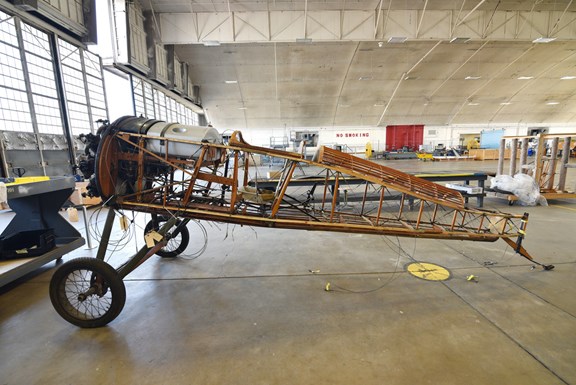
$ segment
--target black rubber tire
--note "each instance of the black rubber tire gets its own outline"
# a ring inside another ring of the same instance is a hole
[[[169,231],[167,235],[169,239],[166,245],[155,254],[163,258],[174,258],[181,254],[188,246],[190,238],[188,227],[184,226],[174,232]],[[144,234],[146,234],[152,230],[158,231],[168,219],[164,218],[159,218],[155,221],[151,220],[145,225]],[[175,225],[177,226],[182,222],[178,220]]]
[[[120,313],[124,306],[126,299],[125,285],[115,269],[107,263],[99,259],[88,257],[83,257],[66,262],[56,270],[50,282],[49,290],[51,301],[56,311],[67,321],[81,328],[94,328],[104,326],[116,318]],[[91,288],[95,288],[95,293],[87,295],[84,299],[79,298]]]

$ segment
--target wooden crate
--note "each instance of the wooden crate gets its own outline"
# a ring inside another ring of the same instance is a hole
[[[499,150],[497,149],[470,149],[469,151],[469,155],[471,156],[475,156],[476,161],[477,160],[498,160],[499,158]],[[504,153],[504,158],[509,160],[510,156],[510,150],[506,149]]]

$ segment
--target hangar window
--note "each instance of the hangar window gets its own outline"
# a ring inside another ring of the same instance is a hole
[[[156,110],[155,108],[156,116],[157,118],[161,120],[167,120],[166,111],[166,104],[165,95],[162,91],[154,90],[156,105]]]
[[[90,115],[88,111],[88,101],[86,91],[86,86],[82,70],[83,66],[80,48],[60,39],[58,41],[60,58],[62,69],[64,84],[64,88],[69,114],[70,122],[73,134],[89,133],[91,130],[91,124]]]
[[[172,121],[177,121],[178,117],[175,110],[175,103],[174,99],[170,98],[171,97],[166,96],[166,108],[167,120]]]
[[[0,122],[2,129],[8,131],[33,132],[32,122],[28,100],[20,50],[16,31],[15,19],[4,13],[0,12],[0,48],[3,53],[0,57]]]
[[[0,128],[4,144],[1,155],[5,160],[1,166],[0,175],[10,176],[12,167],[24,167],[27,175],[61,175],[73,172],[70,165],[75,163],[74,154],[81,149],[82,144],[68,139],[83,133],[94,132],[97,126],[95,120],[107,117],[107,110],[101,61],[99,56],[85,50],[81,42],[64,40],[60,32],[47,26],[40,29],[33,19],[25,16],[14,16],[0,11],[0,61]]]
[[[22,23],[22,38],[25,57],[34,108],[34,113],[39,133],[62,135],[64,132],[61,118],[59,100],[56,88],[54,65],[48,34],[41,31],[25,23]]]
[[[72,135],[78,135],[96,131],[98,127],[97,119],[107,119],[107,113],[101,60],[99,56],[84,49],[61,39],[58,39],[58,46],[63,77],[65,97],[68,109]]]
[[[198,115],[187,106],[162,90],[153,86],[147,81],[136,76],[132,75],[132,88],[134,99],[134,112],[136,116],[144,116],[149,118],[153,118],[161,120],[177,122],[184,124],[198,125],[199,120]]]
[[[144,94],[143,94],[145,106],[146,106],[146,111],[148,111],[152,113],[151,115],[153,115],[154,107],[154,91],[152,87],[149,83],[145,82],[143,84],[143,88]]]
[[[96,121],[100,119],[107,119],[108,114],[104,89],[104,84],[101,58],[97,55],[91,52],[84,50],[83,53],[88,95],[89,107],[92,128],[95,133],[99,125]]]
[[[139,79],[132,82],[132,88],[134,101],[134,105],[135,115],[138,116],[142,115],[143,116],[150,116],[146,107],[143,89],[143,82]]]

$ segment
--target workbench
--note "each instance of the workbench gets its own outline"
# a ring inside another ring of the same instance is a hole
[[[411,175],[430,181],[437,182],[451,182],[455,181],[464,183],[466,185],[470,185],[471,182],[476,182],[477,186],[482,188],[482,193],[474,194],[461,193],[467,203],[470,198],[476,198],[477,202],[477,207],[482,208],[485,195],[484,187],[488,176],[493,176],[494,174],[483,172],[435,172],[433,173],[412,173]],[[327,181],[324,176],[301,176],[292,178],[290,182],[290,186],[311,186],[323,184]],[[279,180],[276,178],[263,179],[265,178],[259,178],[248,181],[248,186],[266,189],[273,189],[277,187]],[[345,177],[346,181],[351,184],[358,183],[362,183],[367,182],[363,179],[351,177]],[[329,190],[333,193],[335,178],[328,178],[328,185],[332,188]]]
[[[470,198],[476,198],[477,202],[477,207],[483,207],[483,202],[486,195],[485,188],[485,183],[487,180],[488,176],[494,177],[496,173],[478,172],[450,172],[445,172],[425,173],[411,174],[420,178],[435,182],[449,182],[453,181],[462,182],[466,185],[470,185],[470,182],[476,182],[477,186],[482,188],[482,193],[474,194],[467,194],[460,191],[465,200],[466,204]]]
[[[47,263],[60,258],[71,251],[84,245],[85,241],[77,230],[58,212],[75,188],[75,177],[56,177],[45,181],[7,185],[8,203],[15,215],[0,236],[4,237],[24,231],[52,229],[55,237],[55,247],[40,256],[5,260],[0,260],[0,287],[5,285],[37,269]]]

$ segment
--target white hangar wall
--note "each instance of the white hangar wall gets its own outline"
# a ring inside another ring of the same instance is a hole
[[[369,141],[375,151],[384,151],[386,142],[386,127],[349,126],[347,127],[295,127],[273,128],[268,130],[254,129],[246,129],[242,131],[246,140],[252,144],[266,147],[270,146],[272,140],[276,140],[286,137],[291,148],[290,138],[297,132],[318,133],[318,145],[341,145],[351,152],[363,152],[366,145]],[[455,125],[443,126],[425,125],[423,141],[425,148],[433,148],[439,144],[449,147],[455,147],[461,144],[459,135],[479,134],[484,130],[504,130],[506,136],[527,135],[531,129],[547,129],[549,133],[576,133],[576,124],[572,125],[536,123],[523,123],[517,124],[503,123]]]

